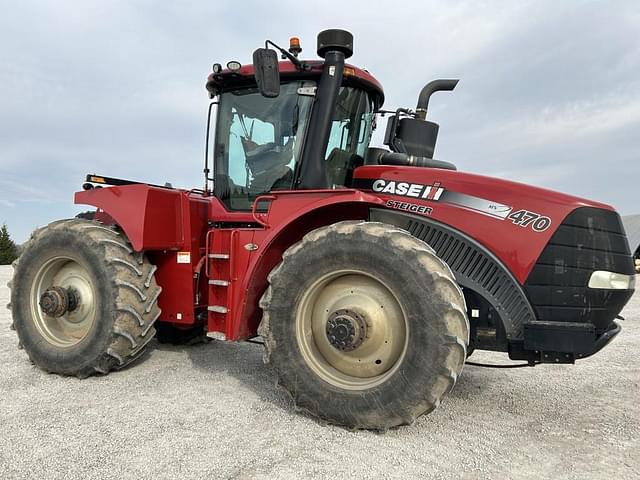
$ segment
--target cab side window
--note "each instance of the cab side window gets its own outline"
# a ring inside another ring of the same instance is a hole
[[[362,90],[349,87],[341,87],[334,117],[332,124],[326,158],[328,177],[332,187],[348,187],[351,181],[351,177],[354,169],[362,164],[365,151],[370,139],[373,114],[373,105],[366,92]]]

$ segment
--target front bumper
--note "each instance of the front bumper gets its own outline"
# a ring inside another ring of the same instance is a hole
[[[621,331],[621,325],[614,320],[604,332],[597,333],[595,326],[591,324],[560,322],[536,321],[525,325],[524,336],[524,343],[522,349],[513,349],[509,351],[511,359],[523,359],[545,363],[574,363],[576,359],[586,358],[598,352],[612,341]]]

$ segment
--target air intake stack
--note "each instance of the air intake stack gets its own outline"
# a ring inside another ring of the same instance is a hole
[[[304,158],[301,164],[301,170],[298,182],[298,188],[306,189],[327,188],[329,184],[326,173],[325,158],[332,122],[335,112],[337,98],[342,82],[345,59],[353,55],[353,34],[344,30],[332,29],[319,32],[317,42],[317,54],[325,60],[322,76],[319,82],[309,128],[308,140],[304,150]]]

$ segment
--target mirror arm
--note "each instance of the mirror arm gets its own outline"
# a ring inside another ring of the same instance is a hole
[[[306,63],[301,61],[286,50],[269,40],[265,40],[265,48],[268,48],[270,44],[281,53],[283,57],[291,61],[295,65],[297,69],[301,71],[310,70],[310,66]]]

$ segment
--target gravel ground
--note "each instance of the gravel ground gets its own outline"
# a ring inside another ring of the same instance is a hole
[[[9,330],[10,312],[0,307],[0,391],[3,397],[0,412],[0,478],[137,478],[370,478],[555,478],[640,479],[640,366],[635,363],[640,342],[640,295],[636,295],[623,313],[627,319],[618,338],[601,353],[574,366],[543,365],[532,369],[498,370],[467,366],[453,391],[435,412],[418,420],[414,425],[383,433],[357,432],[319,424],[294,412],[286,396],[274,386],[274,377],[262,361],[261,346],[250,344],[228,344],[216,342],[194,347],[170,347],[158,344],[142,362],[123,371],[82,380],[46,374],[31,365],[24,351],[18,351],[16,333]],[[8,302],[9,292],[5,285],[11,275],[11,267],[0,267],[0,306]],[[506,356],[478,351],[472,358],[477,361],[507,362]]]

